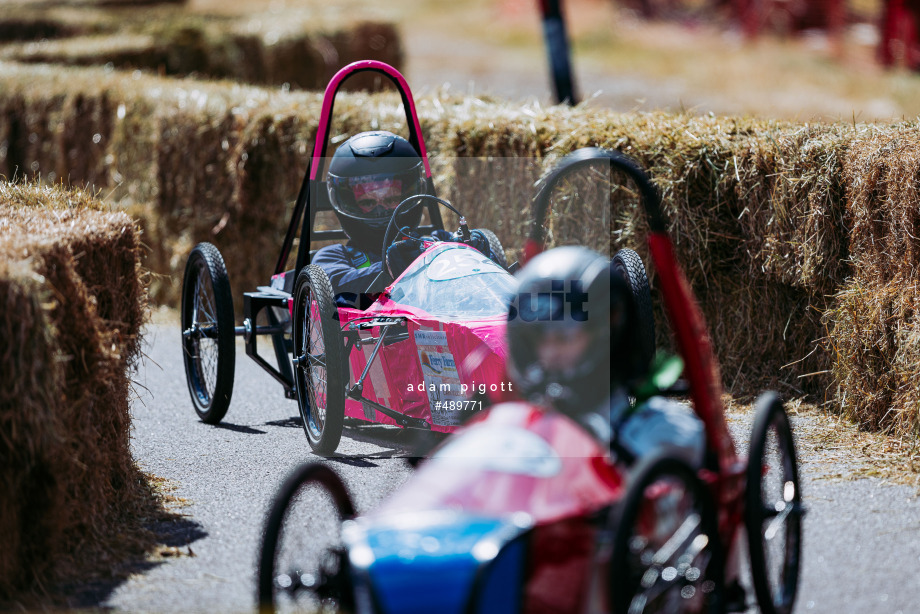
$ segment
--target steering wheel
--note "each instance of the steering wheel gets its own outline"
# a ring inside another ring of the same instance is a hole
[[[380,273],[370,284],[365,292],[369,294],[379,290],[381,286],[380,279],[384,280],[383,286],[388,285],[387,280],[392,281],[386,259],[387,249],[401,236],[414,241],[421,240],[408,234],[398,224],[396,220],[399,215],[407,212],[419,206],[427,199],[432,200],[446,207],[455,213],[462,220],[461,230],[466,229],[463,239],[469,240],[469,231],[466,226],[464,216],[446,200],[429,194],[417,194],[409,197],[402,201],[394,209],[384,235],[381,252],[384,265]]]
[[[389,247],[401,236],[418,241],[419,239],[407,234],[396,222],[397,217],[401,214],[406,213],[419,206],[427,199],[432,200],[446,207],[452,211],[457,215],[465,222],[464,216],[446,200],[429,194],[419,194],[408,197],[397,205],[392,214],[384,236],[381,253],[384,258]],[[463,237],[466,241],[469,237]],[[466,224],[461,224],[462,228]]]

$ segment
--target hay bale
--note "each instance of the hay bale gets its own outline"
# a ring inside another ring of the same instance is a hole
[[[866,283],[858,279],[851,280],[837,295],[834,309],[826,314],[825,321],[831,332],[829,340],[834,353],[833,370],[837,384],[835,392],[843,412],[862,427],[873,430],[887,430],[901,437],[920,438],[920,397],[916,383],[916,374],[920,365],[920,331],[918,318],[920,298],[916,281],[896,278],[879,284]]]
[[[167,67],[167,51],[152,35],[136,33],[108,33],[83,36],[76,36],[63,39],[7,45],[0,49],[0,56],[5,60],[31,64],[40,63],[59,64],[75,66],[99,66],[110,65],[114,68],[125,69],[147,69],[156,71],[161,67]]]
[[[82,33],[81,28],[61,20],[38,15],[21,16],[8,14],[5,19],[0,20],[0,42],[25,41],[36,41],[44,39],[51,39],[75,36]]]
[[[3,302],[0,335],[4,339],[0,387],[0,456],[6,460],[0,467],[0,530],[7,544],[0,553],[0,604],[89,571],[100,572],[111,566],[112,557],[142,548],[149,536],[124,534],[128,526],[137,531],[140,517],[153,509],[150,493],[130,454],[129,382],[128,369],[139,355],[139,337],[146,301],[139,265],[139,250],[135,224],[125,214],[109,212],[86,194],[39,186],[0,183],[0,298]]]
[[[0,43],[27,42],[37,43],[72,37],[114,32],[120,29],[126,18],[131,19],[131,12],[126,15],[111,11],[85,7],[58,5],[58,6],[27,4],[5,5],[3,13],[0,17]]]
[[[920,391],[915,383],[920,357],[917,310],[920,300],[917,288],[920,277],[920,214],[920,193],[917,182],[920,160],[916,150],[920,142],[914,125],[906,124],[885,129],[867,130],[864,138],[852,145],[845,163],[847,186],[847,220],[850,226],[850,259],[853,276],[837,290],[833,307],[824,317],[829,333],[827,344],[834,357],[835,392],[843,412],[866,428],[888,430],[894,434],[917,439],[920,433]]]
[[[867,134],[865,138],[854,144],[846,163],[848,199],[847,213],[851,220],[851,255],[856,274],[877,284],[885,283],[896,278],[909,279],[917,276],[920,263],[920,188],[917,177],[920,170],[920,138],[915,125],[906,124],[887,130],[877,130]]]
[[[50,180],[56,179],[55,171],[57,158],[55,149],[56,133],[60,126],[66,96],[59,93],[50,95],[40,93],[26,86],[18,92],[10,92],[0,104],[0,112],[4,117],[6,137],[3,142],[3,155],[2,165],[8,177],[18,176],[22,177],[41,172]]]
[[[339,68],[355,61],[370,59],[378,60],[399,68],[403,67],[405,58],[399,33],[394,24],[368,21],[363,21],[354,24],[350,27],[328,32],[326,36],[336,52],[337,60],[327,59],[327,75],[317,89],[323,89],[328,81]],[[356,91],[360,90],[379,91],[389,85],[381,75],[364,74],[349,80],[343,88],[347,91]],[[324,48],[318,47],[321,52]]]
[[[64,31],[65,20],[61,17],[49,22],[63,25],[54,36],[42,36],[49,28],[25,28],[24,32],[36,32],[34,39],[24,34],[21,42],[0,47],[0,58],[14,62],[61,64],[69,66],[107,66],[112,69],[152,71],[159,74],[236,80],[252,84],[283,85],[296,89],[322,89],[334,73],[343,66],[358,59],[377,59],[400,67],[404,61],[398,32],[391,24],[371,22],[352,23],[322,22],[289,13],[264,19],[236,18],[196,15],[180,11],[157,10],[140,12],[102,11],[89,12],[82,25]],[[383,84],[379,76],[364,76],[349,82],[345,88],[379,90]],[[9,21],[13,26],[29,21],[29,12],[19,12]],[[36,24],[45,23],[48,18],[37,12],[31,15]],[[5,23],[0,17],[0,42]]]
[[[51,338],[51,330],[42,307],[50,298],[35,274],[22,264],[0,260],[0,331],[5,341],[0,358],[4,366],[0,374],[0,440],[4,461],[0,477],[3,504],[0,508],[0,535],[4,536],[5,545],[0,556],[0,603],[7,601],[42,574],[50,563],[49,544],[58,538],[58,528],[54,520],[55,502],[63,499],[64,484],[54,476],[57,430],[48,423],[48,409],[56,404],[56,397],[63,384],[62,366],[56,358]]]

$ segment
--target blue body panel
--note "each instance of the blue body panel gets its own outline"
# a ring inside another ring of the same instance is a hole
[[[523,586],[525,577],[524,570],[525,552],[526,548],[524,540],[516,539],[505,546],[490,566],[482,581],[480,589],[474,597],[476,601],[476,607],[473,611],[477,614],[503,614],[520,612]]]
[[[509,520],[452,514],[445,517],[411,526],[401,523],[397,526],[386,523],[367,524],[361,527],[359,540],[362,548],[373,552],[373,560],[359,576],[369,580],[380,614],[461,614],[468,612],[469,600],[475,598],[477,603],[476,614],[497,613],[511,613],[520,611],[520,597],[524,571],[524,540],[518,538],[525,529]]]

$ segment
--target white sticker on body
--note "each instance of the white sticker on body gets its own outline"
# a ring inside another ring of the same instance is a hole
[[[441,426],[456,426],[462,423],[462,412],[454,408],[461,407],[466,398],[461,392],[459,375],[454,357],[449,350],[446,331],[417,330],[414,334],[425,388],[430,404],[432,423]]]

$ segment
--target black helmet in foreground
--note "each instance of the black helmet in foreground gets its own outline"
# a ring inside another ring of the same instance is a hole
[[[510,307],[507,326],[509,374],[525,397],[532,401],[546,403],[565,413],[576,414],[591,411],[610,397],[612,384],[629,379],[634,375],[628,359],[628,348],[622,347],[630,321],[634,321],[634,308],[626,282],[612,268],[608,259],[585,247],[567,246],[553,249],[536,256],[517,275],[519,282],[518,295]]]
[[[327,187],[330,200],[345,233],[364,249],[379,250],[392,213],[398,204],[410,196],[425,193],[427,185],[423,162],[411,144],[401,137],[386,131],[372,131],[354,135],[338,147],[330,162],[327,177]],[[399,226],[417,226],[421,218],[423,208],[417,207],[398,219]]]

